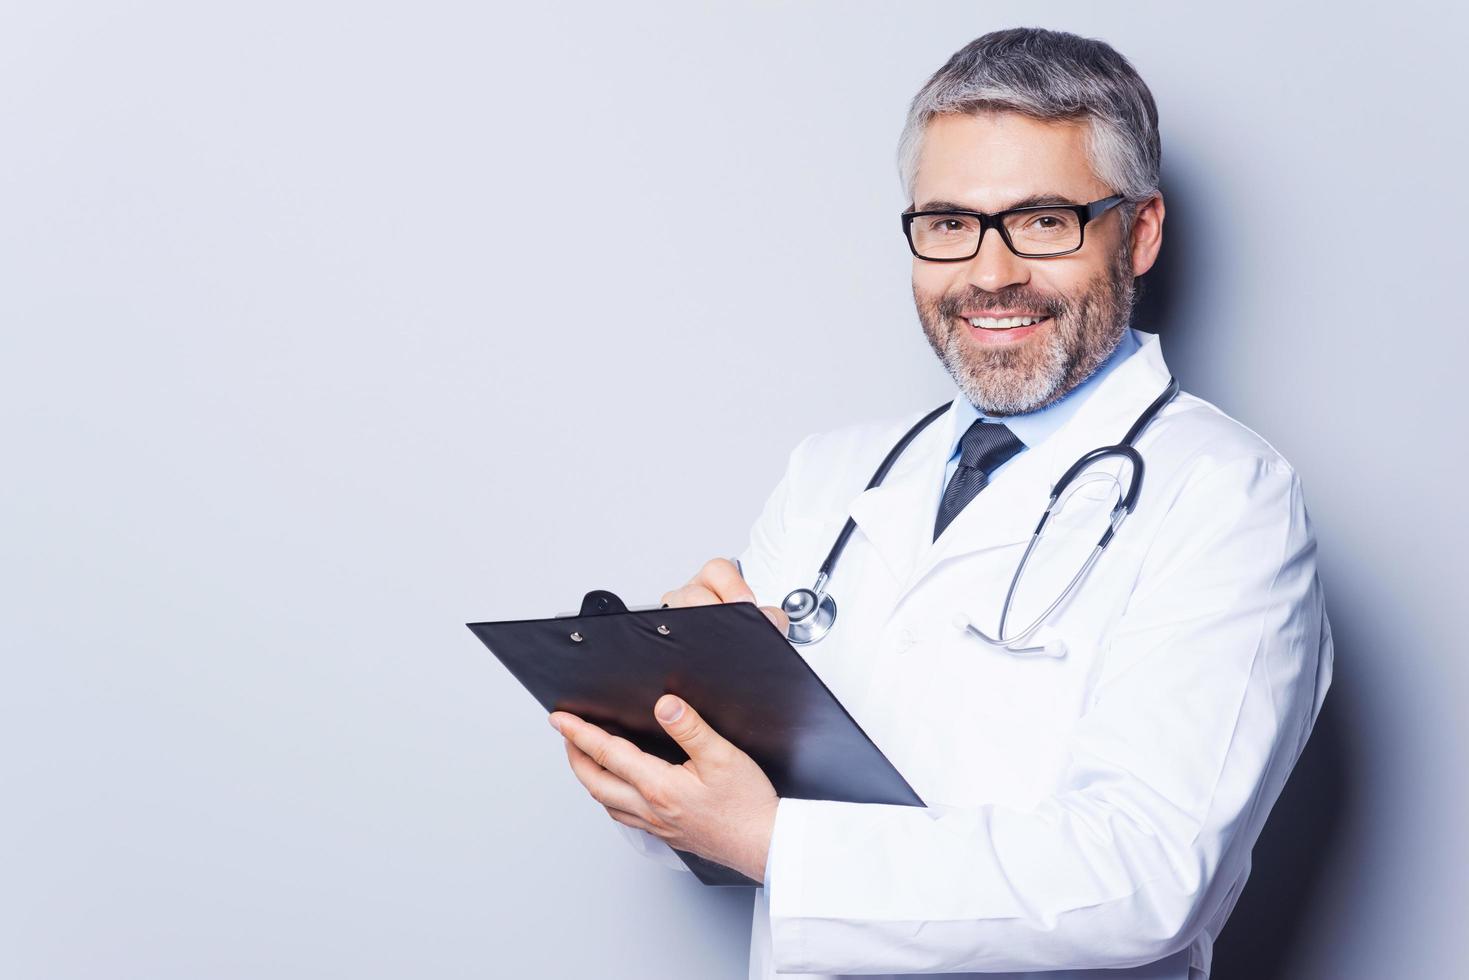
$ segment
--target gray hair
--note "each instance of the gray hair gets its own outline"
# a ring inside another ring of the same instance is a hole
[[[1137,204],[1159,191],[1161,153],[1157,107],[1147,86],[1128,61],[1104,41],[1038,28],[1015,28],[988,33],[966,44],[932,75],[912,101],[898,147],[897,160],[900,180],[911,204],[926,125],[935,115],[1011,111],[1042,120],[1086,121],[1086,153],[1096,177],[1127,199],[1128,225]]]

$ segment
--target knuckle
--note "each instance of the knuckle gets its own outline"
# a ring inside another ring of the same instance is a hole
[[[622,736],[612,736],[609,740],[609,754],[613,753],[626,754],[630,752],[640,752],[633,742]]]
[[[606,768],[606,764],[609,754],[610,748],[608,742],[602,742],[594,748],[590,754],[593,761],[601,768]]]
[[[707,741],[708,727],[701,720],[684,717],[678,721],[682,726],[675,737],[678,742],[685,747],[702,748]]]
[[[639,789],[641,794],[650,807],[655,811],[655,815],[672,816],[671,811],[673,807],[673,798],[665,781],[661,779],[652,779],[645,782]]]
[[[630,752],[640,751],[628,740],[619,736],[614,736],[605,740],[599,748],[601,754],[597,760],[599,765],[610,771],[618,758],[627,756]]]

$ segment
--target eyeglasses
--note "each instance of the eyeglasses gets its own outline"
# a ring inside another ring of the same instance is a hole
[[[1115,195],[1087,204],[1056,204],[1021,207],[990,214],[974,211],[904,211],[901,215],[903,229],[913,254],[920,259],[943,262],[966,261],[977,255],[985,232],[992,226],[998,231],[1003,242],[1016,255],[1022,257],[1049,257],[1075,252],[1083,246],[1085,225],[1125,200],[1125,196]]]

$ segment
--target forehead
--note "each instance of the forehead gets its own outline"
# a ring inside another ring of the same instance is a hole
[[[914,202],[921,210],[927,202],[941,200],[963,203],[976,210],[997,211],[1037,194],[1057,194],[1079,203],[1098,199],[1110,193],[1093,174],[1085,150],[1086,125],[1079,121],[1045,121],[1010,112],[937,115],[926,126],[915,177]]]

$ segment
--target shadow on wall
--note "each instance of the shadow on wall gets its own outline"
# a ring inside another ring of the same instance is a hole
[[[1180,322],[1185,297],[1189,296],[1193,270],[1188,263],[1189,256],[1204,254],[1208,249],[1194,246],[1189,234],[1199,231],[1194,223],[1184,220],[1189,200],[1198,200],[1197,195],[1191,193],[1186,179],[1165,165],[1162,178],[1165,207],[1163,244],[1151,270],[1137,281],[1137,301],[1132,323],[1137,328],[1164,337],[1167,354],[1173,354],[1172,347],[1166,344],[1168,324]],[[1178,374],[1180,365],[1173,364],[1170,356],[1170,366]],[[1187,380],[1180,376],[1181,385],[1187,390]]]
[[[1338,720],[1343,695],[1340,676],[1334,680],[1307,746],[1269,817],[1253,852],[1251,875],[1215,947],[1212,980],[1299,980],[1297,948],[1309,927],[1312,904],[1320,899],[1324,873],[1335,855],[1350,796],[1350,767],[1344,730]],[[1342,639],[1333,622],[1338,661],[1344,660]]]
[[[1297,980],[1292,972],[1327,870],[1339,845],[1352,796],[1348,775],[1352,769],[1346,733],[1339,721],[1341,702],[1352,703],[1348,679],[1338,668],[1309,741],[1275,805],[1253,851],[1251,875],[1215,947],[1212,980]],[[1199,257],[1210,253],[1208,229],[1189,217],[1197,214],[1189,204],[1205,200],[1191,189],[1187,174],[1165,169],[1165,244],[1154,266],[1142,280],[1133,325],[1168,338],[1170,325],[1197,321],[1190,311],[1190,297],[1202,295],[1200,276],[1208,274],[1208,267]],[[1209,337],[1191,336],[1168,345],[1169,364],[1187,391],[1190,377],[1205,373],[1189,369],[1211,355]],[[1352,624],[1335,616],[1328,594],[1328,615],[1332,622],[1336,666],[1350,662]]]

